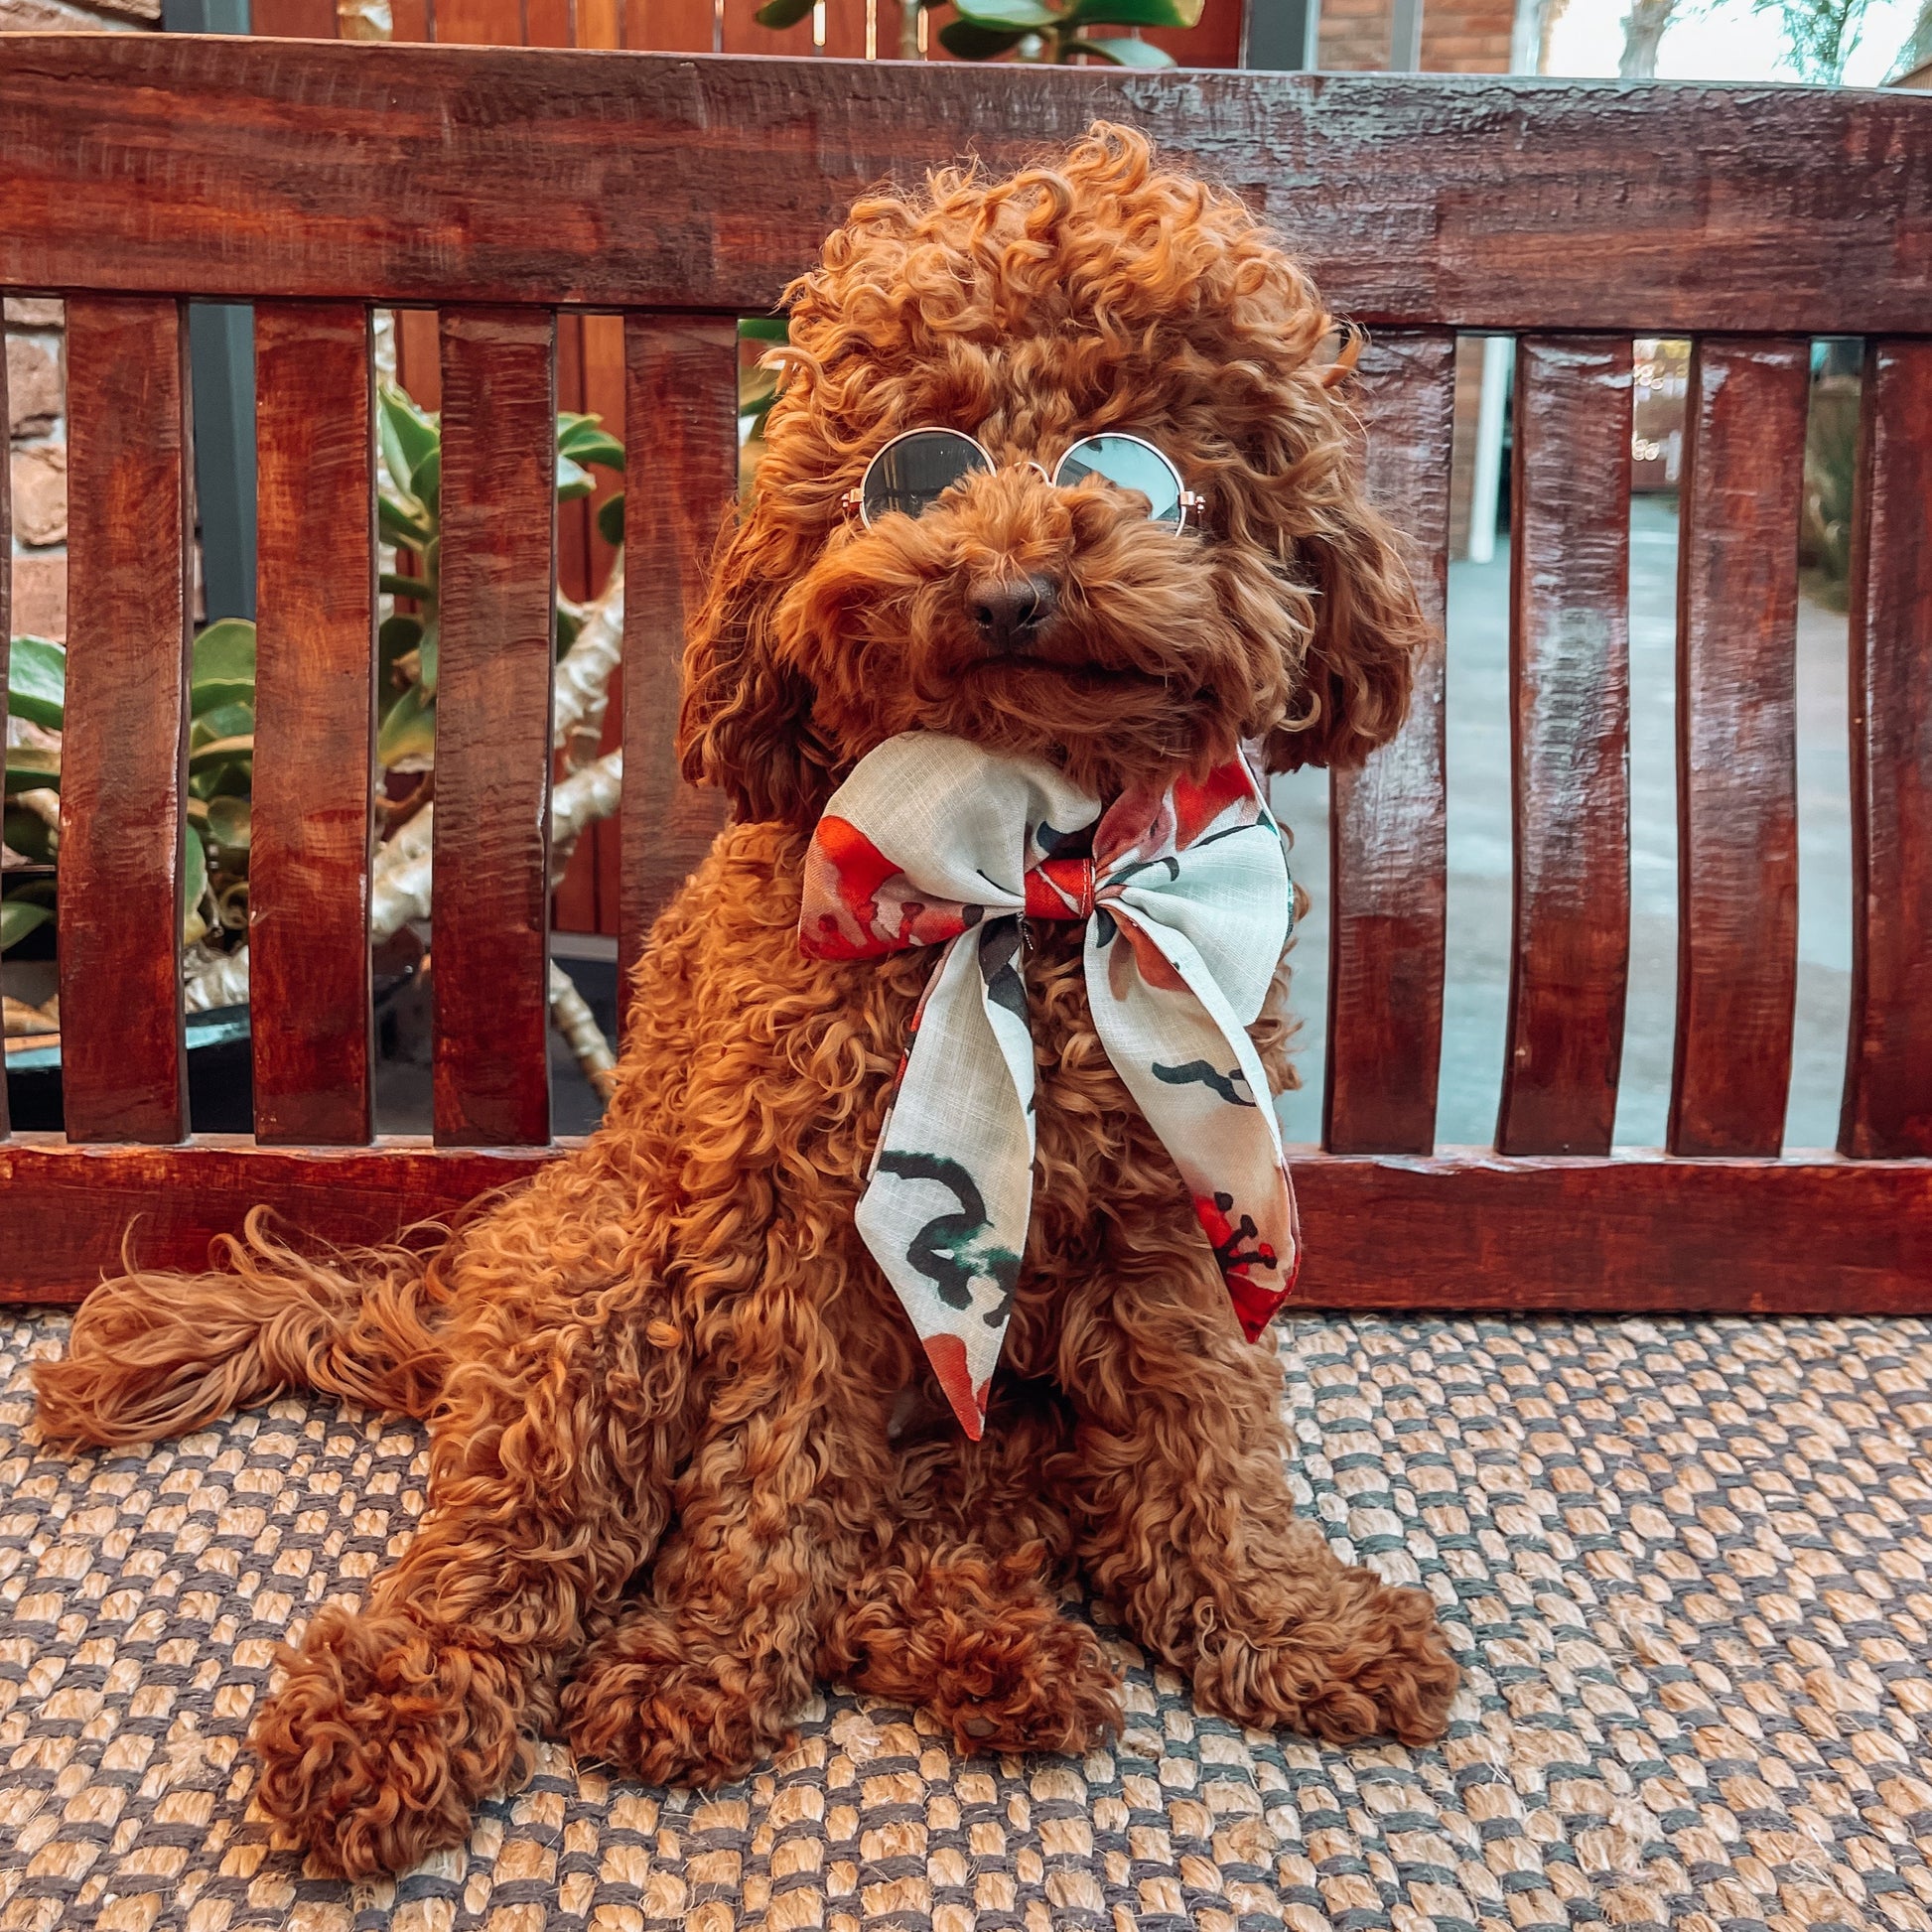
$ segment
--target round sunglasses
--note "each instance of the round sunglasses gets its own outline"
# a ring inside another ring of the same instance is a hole
[[[892,438],[872,459],[859,485],[844,496],[868,528],[881,516],[896,513],[918,517],[941,495],[971,475],[994,472],[998,467],[989,452],[971,436],[953,429],[931,427],[909,430]],[[1151,521],[1178,532],[1192,510],[1197,513],[1204,499],[1186,488],[1173,463],[1153,444],[1133,434],[1105,433],[1080,439],[1062,456],[1049,478],[1042,464],[1030,465],[1057,487],[1073,487],[1091,475],[1147,498]]]

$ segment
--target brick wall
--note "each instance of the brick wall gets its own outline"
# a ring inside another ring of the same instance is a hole
[[[1509,70],[1515,0],[1424,0],[1422,62],[1423,70],[1446,72],[1501,72]],[[1390,58],[1393,0],[1321,0],[1318,63],[1326,70],[1372,70],[1386,68]]]
[[[8,298],[3,309],[9,408],[9,438],[14,519],[12,554],[14,631],[65,640],[67,632],[67,458],[65,426],[63,307],[57,300]],[[65,0],[0,0],[0,59],[4,59],[4,34],[9,31],[71,32],[133,32],[159,29],[162,0],[105,0],[84,7]]]
[[[64,409],[62,305],[54,300],[9,300],[4,304],[13,508],[13,631],[65,639],[67,632],[67,459]]]

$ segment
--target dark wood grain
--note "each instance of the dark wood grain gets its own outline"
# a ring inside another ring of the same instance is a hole
[[[1680,1155],[1775,1155],[1781,1148],[1790,1074],[1797,960],[1796,660],[1797,551],[1811,348],[1803,340],[1709,338],[1694,345],[1686,418],[1679,553],[1678,660],[1679,959],[1676,1045],[1667,1146]]]
[[[199,40],[174,36],[11,36],[0,75],[0,283],[446,302],[523,301],[759,313],[807,262],[858,192],[887,176],[908,181],[971,146],[996,168],[1079,134],[1097,114],[1141,124],[1178,161],[1225,180],[1277,221],[1344,312],[1389,326],[1816,333],[1920,329],[1932,270],[1932,99],[1912,93],[1476,77],[1197,72],[1181,76],[948,63],[720,60],[537,50]]]
[[[652,920],[708,849],[724,819],[721,793],[687,785],[678,774],[675,741],[685,623],[702,599],[709,550],[736,485],[737,324],[732,318],[626,317],[626,485],[623,724],[624,765],[621,810],[621,971],[627,980]]]
[[[1427,1153],[1433,1148],[1441,1046],[1447,898],[1444,734],[1444,657],[1455,345],[1451,333],[1378,335],[1362,357],[1362,389],[1368,414],[1367,481],[1371,494],[1410,539],[1412,573],[1433,638],[1418,666],[1409,714],[1401,732],[1360,769],[1332,774],[1330,831],[1330,947],[1323,1142],[1334,1153]]]
[[[183,888],[191,521],[185,472],[186,339],[180,304],[171,299],[82,297],[67,305],[69,630],[63,746],[59,917],[64,1107],[67,1133],[74,1141],[176,1142],[187,1132],[185,1044],[180,982]]]
[[[1860,433],[1858,507],[1852,571],[1851,681],[1854,902],[1852,1016],[1840,1147],[1846,1154],[1878,1159],[1932,1153],[1932,677],[1928,677],[1928,645],[1932,643],[1932,342],[1875,341],[1867,345]]]
[[[249,927],[254,1108],[257,1137],[268,1143],[359,1144],[371,1137],[371,996],[368,929],[373,791],[375,559],[372,405],[368,312],[359,305],[263,304],[255,312],[258,475],[258,624]]]
[[[442,541],[433,905],[434,1118],[439,1143],[464,1146],[542,1144],[550,1137],[547,1044],[548,835],[555,556],[555,319],[544,310],[445,309],[442,314]]]
[[[1514,870],[1513,948],[1498,1150],[1509,1155],[1604,1154],[1611,1144],[1621,1052],[1629,944],[1628,629],[1628,495],[1631,424],[1631,347],[1624,338],[1523,338],[1518,346],[1512,469],[1511,644]]]
[[[1500,1162],[1487,1151],[1460,1149],[1429,1159],[1342,1158],[1292,1149],[1309,1256],[1295,1306],[1585,1311],[1932,1311],[1932,1162],[1851,1163],[1828,1156],[1786,1161],[1697,1162],[1650,1157]],[[212,1236],[238,1229],[249,1207],[263,1202],[311,1238],[348,1244],[390,1238],[410,1220],[450,1214],[483,1192],[520,1180],[558,1152],[437,1150],[420,1141],[385,1141],[372,1150],[263,1150],[237,1138],[207,1137],[183,1150],[69,1148],[51,1136],[21,1134],[0,1147],[0,1300],[72,1301],[119,1264],[124,1234],[140,1266],[203,1268]]]

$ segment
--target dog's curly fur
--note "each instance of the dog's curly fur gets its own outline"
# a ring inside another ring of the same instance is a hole
[[[1102,125],[1066,156],[1002,181],[965,171],[862,202],[791,293],[789,366],[751,502],[727,527],[686,660],[685,768],[731,793],[738,818],[659,923],[637,978],[616,1097],[592,1141],[429,1249],[316,1260],[255,1221],[207,1277],[129,1276],[99,1288],[77,1315],[68,1358],[41,1370],[41,1420],[51,1438],[116,1444],[181,1430],[289,1386],[334,1391],[432,1423],[430,1505],[416,1538],[357,1612],[324,1608],[254,1725],[263,1808],[345,1874],[399,1869],[464,1836],[473,1804],[519,1777],[532,1735],[560,1724],[581,1752],[653,1782],[730,1778],[778,1746],[817,1678],[932,1710],[966,1750],[1080,1750],[1118,1724],[1118,1677],[1055,1591],[1075,1565],[1209,1707],[1247,1724],[1423,1741],[1440,1733],[1457,1677],[1427,1597],[1341,1565],[1291,1503],[1275,1354],[1246,1344],[1174,1171],[1120,1085],[1088,1021],[1076,929],[1047,928],[1026,964],[1039,1067],[1035,1213],[984,1444],[965,1443],[935,1392],[908,1324],[854,1232],[853,1211],[927,954],[859,961],[808,959],[796,943],[802,852],[829,791],[870,748],[914,727],[1052,758],[1094,792],[1207,763],[1262,738],[1273,765],[1357,760],[1397,727],[1422,626],[1396,542],[1359,492],[1352,420],[1321,351],[1331,326],[1310,282],[1235,198],[1158,169],[1139,135]],[[887,436],[928,422],[971,430],[1002,464],[913,520],[858,527],[840,501]],[[1207,504],[1201,532],[1175,537],[1105,485],[1058,490],[1025,465],[1103,427],[1135,431],[1167,450]],[[1057,580],[1060,613],[1024,659],[989,657],[967,613],[977,583],[1017,570]],[[1255,1035],[1277,1085],[1290,1081],[1279,997]]]

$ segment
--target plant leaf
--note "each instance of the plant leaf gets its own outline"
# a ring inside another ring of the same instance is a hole
[[[418,683],[405,691],[384,717],[378,733],[376,755],[378,763],[386,769],[406,759],[433,759],[435,751],[435,701]]]
[[[624,449],[620,441],[600,429],[593,434],[576,439],[562,452],[579,464],[599,467],[621,474],[624,467]]]
[[[8,805],[0,822],[5,843],[21,856],[38,865],[50,865],[56,860],[55,830],[37,813],[21,805]]]
[[[207,625],[195,639],[192,647],[191,711],[196,717],[217,707],[235,702],[252,703],[256,671],[256,626],[246,620],[226,619]]]
[[[433,697],[437,689],[439,662],[439,629],[435,622],[431,622],[425,629],[418,647],[418,684],[425,696]]]
[[[594,415],[580,418],[566,429],[560,428],[558,446],[560,453],[570,456],[582,463],[591,463],[621,471],[623,464],[622,444],[604,426],[600,417]]]
[[[956,0],[959,18],[986,29],[1035,31],[1052,29],[1065,23],[1067,16],[1035,0]]]
[[[211,707],[196,716],[191,723],[189,741],[191,753],[217,740],[250,735],[254,729],[254,711],[252,705],[238,701]]]
[[[1189,29],[1199,24],[1205,0],[1075,0],[1065,17],[1070,25],[1081,26],[1099,24],[1180,29]]]
[[[785,29],[797,24],[812,13],[814,0],[767,0],[767,4],[759,8],[754,16],[758,24],[772,29]]]
[[[379,577],[379,589],[394,596],[409,598],[421,603],[434,604],[437,597],[436,587],[421,579],[384,571]]]
[[[1171,56],[1153,44],[1129,38],[1097,40],[1074,36],[1061,44],[1060,57],[1063,61],[1078,53],[1093,56],[1113,65],[1142,69],[1168,69],[1176,65]]]
[[[7,712],[48,729],[60,730],[64,721],[66,649],[62,644],[32,634],[13,637],[8,662]]]
[[[183,826],[184,848],[183,920],[183,943],[192,944],[208,930],[201,914],[200,906],[207,886],[207,853],[201,834],[190,824]]]
[[[557,459],[556,474],[557,496],[560,501],[569,501],[589,495],[595,486],[589,473],[569,457],[560,454]]]
[[[946,50],[959,58],[971,61],[993,60],[1016,46],[1032,29],[1003,32],[983,28],[968,20],[959,17],[940,29],[939,40]]]
[[[0,901],[0,951],[7,949],[52,917],[49,907],[17,898]]]
[[[773,343],[784,343],[788,341],[788,320],[783,317],[766,316],[740,319],[737,331],[741,339]]]
[[[252,759],[253,747],[252,732],[207,741],[198,749],[191,750],[189,761],[190,772],[207,772],[216,766],[243,758]]]
[[[423,632],[423,624],[414,616],[393,616],[382,623],[378,635],[377,703],[379,711],[385,710],[399,694],[400,688],[396,674],[397,659],[418,648]]]
[[[423,458],[411,475],[409,485],[412,493],[428,513],[429,519],[436,520],[440,514],[440,443]]]
[[[251,840],[251,807],[248,799],[232,796],[218,796],[209,800],[205,809],[207,830],[225,860],[232,853],[245,864]]]
[[[391,540],[419,550],[431,540],[433,531],[428,512],[412,498],[406,499],[385,491],[379,491],[377,501],[378,523],[383,534]]]
[[[615,548],[622,548],[624,533],[624,493],[621,491],[605,501],[597,510],[595,520],[600,535]]]
[[[386,378],[378,388],[379,430],[394,440],[396,460],[390,462],[394,482],[400,486],[408,486],[411,476],[431,452],[440,448],[440,420],[421,410],[400,386]]]
[[[5,791],[9,794],[42,788],[59,788],[61,777],[61,755],[59,750],[16,746],[7,746],[4,753]]]

